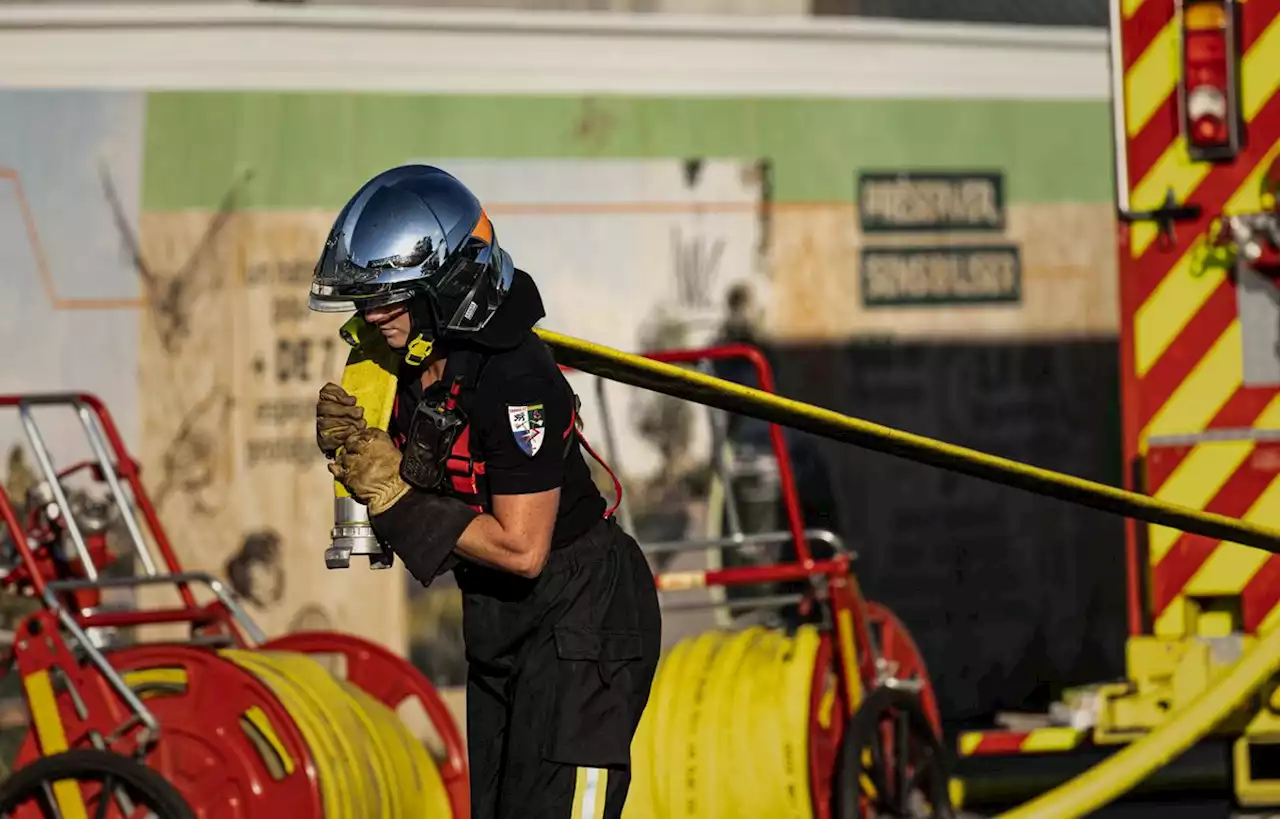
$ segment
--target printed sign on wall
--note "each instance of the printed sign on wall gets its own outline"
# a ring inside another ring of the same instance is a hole
[[[955,172],[862,172],[858,180],[858,200],[861,229],[864,234],[883,233],[954,231],[958,230],[1001,231],[1006,227],[1003,176],[1000,172],[959,173]]]
[[[863,305],[870,307],[885,306],[944,305],[1018,302],[1021,295],[1021,275],[1019,249],[1015,246],[964,246],[863,248],[861,255]]]
[[[860,248],[860,298],[865,308],[1018,303],[1022,297],[1020,251],[1015,244],[975,244],[976,233],[989,232],[1003,238],[1007,224],[1002,174],[998,172],[860,172],[858,179],[859,228],[864,236],[886,235],[883,243]],[[916,233],[921,244],[905,245],[901,240],[904,233]],[[956,243],[948,234],[960,233],[968,237]]]

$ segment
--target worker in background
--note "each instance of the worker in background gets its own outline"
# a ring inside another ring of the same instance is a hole
[[[826,530],[844,539],[830,470],[819,440],[783,426],[783,437],[791,463],[804,529]],[[726,300],[726,316],[713,343],[717,345],[743,344],[759,348],[767,360],[773,358],[758,328],[758,317],[749,285],[739,283],[729,290]],[[770,423],[740,415],[729,415],[726,436],[737,457],[749,462],[764,456],[772,469],[776,470]],[[739,511],[746,534],[788,530],[786,505],[780,488],[761,509]],[[712,373],[719,378],[759,389],[754,364],[742,358],[726,358],[712,362]],[[809,589],[808,581],[792,581],[754,587],[729,587],[725,596],[732,601],[758,595],[803,593]],[[779,624],[790,629],[810,620],[819,613],[802,614],[798,606],[788,603],[779,609]],[[741,506],[756,486],[768,484],[747,471],[738,480],[742,485],[734,488]],[[758,561],[738,549],[722,549],[722,559],[727,567],[751,565]],[[785,540],[779,544],[775,560],[791,564],[799,559],[793,541]],[[823,560],[834,558],[834,550],[824,542],[812,540],[808,543],[814,559]],[[769,362],[774,373],[779,370],[774,361]]]
[[[463,632],[468,662],[467,728],[474,819],[563,819],[597,816],[620,818],[629,783],[629,748],[650,691],[660,649],[660,618],[654,580],[639,546],[618,526],[590,474],[576,417],[576,399],[546,345],[531,331],[545,312],[533,279],[513,265],[475,195],[457,179],[434,166],[404,166],[379,174],[360,189],[338,215],[315,271],[309,306],[320,311],[356,311],[404,356],[390,431],[368,428],[354,399],[333,383],[322,388],[317,409],[317,438],[334,474],[367,507],[376,533],[424,586],[452,567],[463,596]]]

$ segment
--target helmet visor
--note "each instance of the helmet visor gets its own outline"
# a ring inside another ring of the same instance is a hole
[[[310,289],[308,300],[308,306],[312,311],[330,313],[363,312],[407,301],[415,295],[416,288],[396,287],[386,284],[338,286],[313,282]]]

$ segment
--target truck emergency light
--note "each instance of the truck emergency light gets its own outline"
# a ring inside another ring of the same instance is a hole
[[[1180,11],[1182,34],[1182,74],[1179,92],[1181,115],[1181,132],[1187,143],[1189,155],[1195,161],[1220,161],[1232,159],[1239,151],[1241,130],[1238,88],[1238,54],[1236,28],[1236,0],[1180,0]]]

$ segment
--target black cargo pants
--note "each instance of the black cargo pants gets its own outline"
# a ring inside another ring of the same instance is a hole
[[[609,518],[570,545],[553,550],[542,573],[533,581],[470,565],[456,573],[463,593],[464,633],[468,661],[467,730],[473,819],[619,819],[630,782],[630,744],[648,697],[660,653],[660,617],[653,577],[638,545]]]

